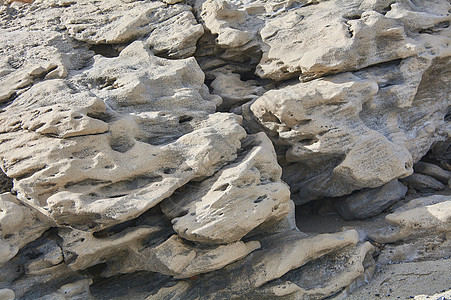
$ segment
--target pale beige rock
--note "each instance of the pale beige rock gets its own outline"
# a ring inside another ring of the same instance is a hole
[[[349,245],[354,245],[358,242],[359,238],[357,231],[353,230],[332,234],[323,234],[311,238],[291,239],[287,239],[282,243],[275,243],[276,247],[258,252],[252,259],[252,268],[258,271],[249,278],[252,286],[257,287],[261,286],[265,283],[280,277],[289,271],[300,267],[309,261],[331,252]]]
[[[92,55],[91,51],[87,51],[86,47],[66,39],[65,35],[52,31],[31,31],[19,30],[13,31],[6,29],[0,28],[0,47],[1,51],[0,58],[0,103],[9,101],[17,95],[30,87],[34,82],[38,81],[42,78],[66,78],[69,69],[76,68],[85,63]],[[17,45],[13,47],[7,47],[13,44]],[[48,40],[50,45],[45,46]]]
[[[154,246],[147,246],[143,243],[156,235],[162,230],[157,227],[142,227],[129,230],[119,234],[104,238],[95,238],[92,234],[79,231],[63,233],[65,243],[63,247],[66,257],[72,257],[68,266],[77,271],[101,263],[107,263],[108,267],[102,274],[107,277],[122,273],[132,273],[138,271],[151,271],[174,276],[178,278],[188,278],[201,273],[206,273],[223,267],[246,256],[251,252],[260,247],[259,242],[255,241],[245,243],[241,241],[208,249],[198,249],[185,243],[179,236],[173,235],[161,244]]]
[[[369,279],[374,270],[373,247],[366,240],[373,240],[381,263],[449,257],[450,239],[449,196],[433,196],[391,206],[389,215],[345,224],[317,216],[301,227],[335,233],[344,225],[357,229],[331,234],[303,233],[296,229],[294,204],[287,186],[281,180],[282,171],[297,205],[316,199],[321,200],[296,209],[303,218],[307,210],[331,213],[320,205],[334,201],[320,198],[346,195],[360,189],[381,189],[412,173],[412,166],[426,155],[448,169],[450,135],[449,110],[450,3],[446,0],[425,1],[381,0],[243,0],[135,1],[37,0],[32,4],[0,5],[0,181],[3,189],[15,193],[0,195],[0,292],[21,299],[88,299],[92,297],[117,299],[168,298],[198,299],[344,297]],[[359,210],[373,215],[388,204],[364,205],[361,201]],[[425,173],[446,183],[448,177],[430,165]],[[393,275],[416,287],[409,276]],[[234,111],[242,116],[217,111]]]
[[[415,299],[430,299],[439,300],[441,296],[448,297],[451,293],[447,291],[449,283],[449,277],[446,276],[451,265],[451,259],[442,259],[434,261],[410,262],[383,266],[375,275],[372,281],[367,285],[363,286],[349,295],[346,299],[356,300],[363,299],[375,299],[373,298],[386,299],[408,298]],[[429,294],[429,298],[424,296]],[[375,296],[379,293],[379,297]]]
[[[184,284],[168,289],[163,289],[156,295],[177,295],[177,297],[193,299],[216,299],[224,297],[261,298],[289,297],[294,298],[309,295],[330,295],[339,291],[348,285],[361,284],[365,279],[369,279],[374,269],[374,262],[372,258],[373,247],[368,243],[357,244],[359,239],[358,233],[354,230],[331,234],[322,234],[314,236],[308,236],[298,231],[294,231],[263,237],[261,241],[262,248],[252,253],[244,259],[217,271],[207,274],[201,279],[193,279]],[[205,288],[205,282],[214,282],[218,285],[215,289]],[[312,274],[314,278],[309,278],[308,274]],[[304,273],[304,277],[298,275]]]
[[[410,57],[428,48],[417,32],[421,33],[429,28],[437,28],[440,33],[440,24],[450,21],[446,14],[446,2],[442,1],[430,6],[420,4],[414,5],[399,3],[389,6],[389,11],[383,14],[374,10],[383,7],[360,1],[350,1],[344,5],[338,1],[324,1],[311,6],[294,9],[267,22],[261,31],[263,56],[257,70],[258,76],[280,80],[290,78],[301,73],[301,78],[306,79],[332,73],[354,70],[389,61]],[[446,38],[446,34],[442,34],[441,40]],[[442,40],[443,49],[447,47]]]
[[[185,281],[182,281],[171,287],[165,287],[161,289],[154,295],[152,295],[146,298],[146,300],[150,300],[169,299],[176,299],[181,297],[187,292],[190,287],[190,283]]]
[[[298,299],[310,298],[321,299],[337,293],[348,293],[363,285],[371,279],[375,270],[375,264],[372,255],[374,247],[368,242],[355,246],[351,246],[326,255],[316,260],[315,263],[309,263],[298,269],[281,277],[280,281],[268,285],[260,289],[258,292],[267,297],[280,297],[287,296]],[[318,269],[327,270],[330,268],[334,270],[318,272]]]
[[[9,289],[0,289],[0,299],[3,300],[14,300],[15,298],[15,294],[13,290]]]
[[[299,197],[294,200],[300,203],[313,199],[319,195],[332,196],[340,196],[365,187],[378,187],[396,178],[406,176],[411,173],[412,158],[409,152],[388,140],[380,133],[367,127],[359,117],[363,103],[379,90],[374,82],[360,79],[349,73],[333,77],[298,84],[277,90],[269,91],[252,103],[243,107],[243,115],[253,128],[262,128],[268,131],[276,145],[286,150],[284,159],[288,162],[301,162],[297,164],[287,165],[284,178],[291,186],[292,192],[296,193],[301,188]]]
[[[0,194],[0,266],[5,263],[16,255],[20,249],[28,243],[33,241],[41,236],[43,232],[52,226],[52,222],[40,213],[25,206],[17,200],[15,196],[9,193]]]
[[[15,101],[16,113],[4,117],[1,153],[7,175],[18,179],[16,185],[20,198],[52,218],[60,225],[65,224],[81,228],[103,228],[135,217],[172,194],[175,190],[192,179],[210,176],[223,165],[236,157],[236,152],[245,133],[239,124],[239,118],[229,114],[212,114],[220,99],[209,95],[203,81],[203,76],[194,59],[171,61],[155,57],[140,41],[125,48],[118,58],[97,58],[93,66],[73,82],[81,91],[87,88],[79,85],[87,78],[100,85],[88,91],[77,93],[70,90],[70,83],[53,80],[34,86]],[[63,97],[57,106],[53,97],[54,90]],[[28,99],[40,94],[41,100],[30,105]],[[28,111],[38,114],[31,122]],[[165,88],[170,82],[172,89]],[[100,99],[106,99],[105,106]]]
[[[413,238],[417,238],[423,235],[432,233],[435,234],[448,234],[451,230],[451,196],[439,195],[416,198],[385,217],[385,219],[394,227],[384,232],[376,233],[373,238],[380,243],[394,242],[401,240],[408,240]]]
[[[284,171],[283,179],[290,185],[292,193],[297,194],[295,201],[300,204],[321,196],[336,197],[367,187],[376,188],[396,178],[406,177],[412,173],[412,164],[422,158],[436,141],[446,140],[447,136],[441,128],[447,124],[444,120],[449,102],[447,94],[448,79],[444,72],[449,64],[449,59],[439,58],[431,60],[424,58],[410,58],[401,61],[374,67],[353,73],[345,73],[303,83],[294,83],[267,92],[256,100],[242,106],[242,114],[246,121],[245,126],[252,132],[265,130],[274,142]],[[429,97],[432,93],[446,101],[436,101]]]
[[[217,1],[207,0],[202,5],[202,18],[204,21],[207,28],[214,34],[218,34],[217,41],[218,45],[232,48],[242,46],[251,41],[253,37],[249,32],[233,28],[245,21],[246,15],[245,11],[238,10],[230,2],[223,0]]]
[[[163,2],[169,4],[173,4],[178,3],[184,1],[182,0],[162,0]]]
[[[240,240],[245,235],[262,223],[281,221],[287,214],[290,208],[289,201],[289,188],[280,181],[281,169],[277,164],[276,157],[270,141],[264,134],[260,133],[254,136],[250,136],[242,141],[244,150],[240,154],[239,159],[218,172],[212,177],[199,184],[179,191],[173,196],[162,203],[162,209],[172,220],[174,230],[183,238],[190,240],[208,244],[213,243],[228,243]]]
[[[447,238],[446,234],[438,234],[433,232],[428,236],[422,237],[420,232],[415,238],[400,244],[399,242],[392,245],[386,244],[383,251],[378,255],[378,263],[383,265],[400,263],[404,262],[421,261],[432,261],[441,259],[448,256],[451,251],[451,241]]]
[[[202,36],[204,32],[203,26],[197,23],[194,16],[191,11],[187,10],[176,15],[162,22],[159,22],[155,29],[150,33],[146,41],[150,46],[151,50],[156,54],[171,58],[185,58],[193,55],[196,49],[196,41]]]
[[[116,0],[101,2],[95,4],[90,1],[66,1],[52,0],[36,2],[27,12],[27,18],[14,19],[9,27],[28,28],[43,30],[51,28],[56,31],[66,31],[69,35],[77,40],[93,44],[100,44],[94,50],[106,55],[115,55],[122,47],[114,45],[128,43],[139,38],[148,37],[147,42],[154,51],[161,53],[166,53],[168,57],[181,58],[191,56],[196,48],[196,42],[203,32],[203,25],[198,25],[192,13],[190,6],[176,3],[182,1],[177,1],[167,4],[175,4],[170,6],[158,1],[126,1]],[[115,44],[105,46],[102,44]]]
[[[238,106],[250,101],[254,100],[263,94],[265,91],[263,87],[259,86],[258,82],[252,80],[242,81],[240,75],[225,68],[220,68],[213,71],[214,80],[211,83],[212,93],[221,96],[223,103],[219,107],[220,110],[224,111]]]
[[[61,286],[56,292],[46,295],[38,299],[60,300],[79,299],[79,300],[86,299],[95,299],[91,294],[89,290],[89,286],[94,282],[90,279],[83,279],[78,281]]]

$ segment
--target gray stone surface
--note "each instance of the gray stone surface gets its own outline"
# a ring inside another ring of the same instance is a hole
[[[397,180],[396,179],[378,188],[365,190],[357,192],[349,196],[345,196],[342,198],[335,201],[335,206],[342,217],[346,220],[358,218],[363,219],[377,215],[385,209],[399,200],[406,194],[408,188]]]

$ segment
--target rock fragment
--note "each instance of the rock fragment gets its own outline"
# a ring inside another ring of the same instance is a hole
[[[430,176],[418,173],[415,173],[407,177],[402,180],[408,187],[416,190],[422,192],[435,191],[439,191],[445,189],[445,185],[443,184],[439,181]]]
[[[373,189],[369,189],[355,193],[350,196],[345,196],[335,202],[335,206],[342,217],[346,220],[358,218],[362,219],[374,216],[382,212],[386,208],[400,200],[406,193],[408,188],[395,179],[386,184],[381,187]]]

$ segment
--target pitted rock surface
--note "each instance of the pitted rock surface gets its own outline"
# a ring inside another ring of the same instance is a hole
[[[450,3],[446,0],[422,1],[386,0],[141,0],[48,0],[0,1],[0,236],[0,299],[318,299],[361,295],[369,281],[392,264],[424,264],[427,274],[437,274],[451,254],[450,233],[450,140]],[[445,287],[437,287],[442,281],[426,282],[417,285],[425,287],[423,295],[446,295]],[[393,286],[395,295],[410,297],[403,290]]]

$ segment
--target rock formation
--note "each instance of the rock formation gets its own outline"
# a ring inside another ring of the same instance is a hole
[[[450,1],[322,0],[142,0],[37,0],[0,2],[0,299],[318,299],[348,296],[370,281],[381,266],[398,263],[441,260],[447,265],[451,254],[450,71]],[[446,293],[440,290],[426,290],[431,294]]]

